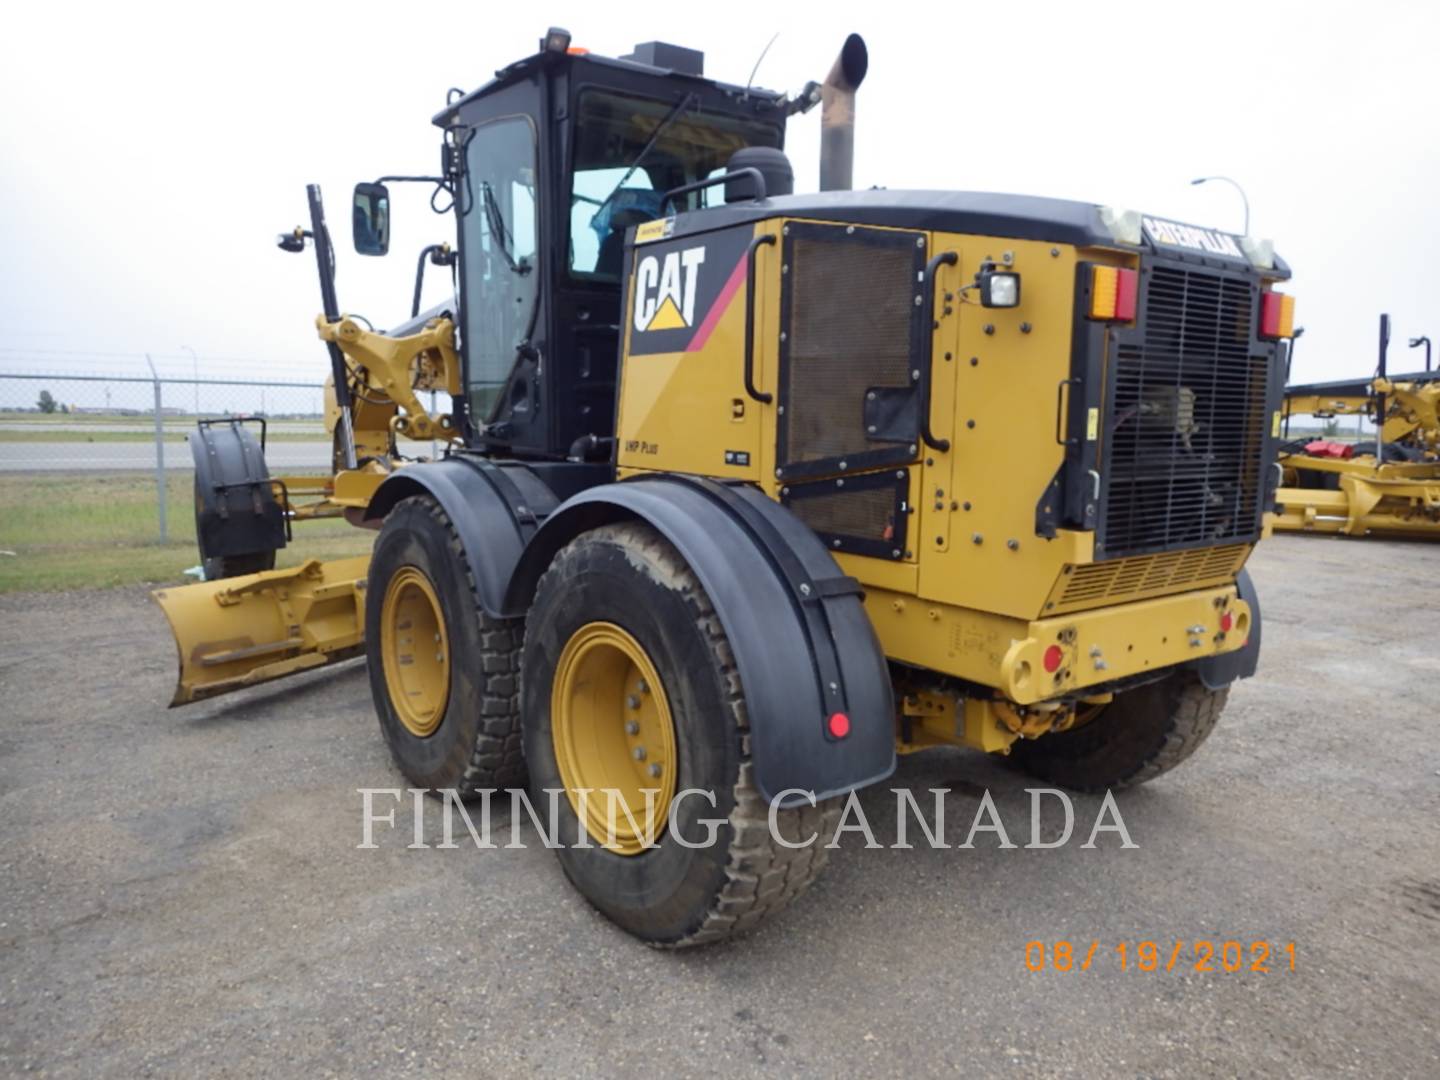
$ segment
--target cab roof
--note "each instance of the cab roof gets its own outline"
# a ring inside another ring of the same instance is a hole
[[[758,87],[744,87],[709,78],[696,72],[646,63],[637,57],[646,55],[665,56],[668,50],[695,55],[692,51],[654,42],[636,47],[636,56],[616,58],[586,52],[558,55],[539,51],[496,71],[493,78],[476,89],[450,102],[445,109],[433,116],[432,123],[445,129],[455,124],[461,108],[504,87],[523,80],[547,64],[563,64],[582,71],[586,68],[663,78],[677,85],[708,87],[727,97],[752,99],[761,111],[779,107],[787,98],[783,93]]]

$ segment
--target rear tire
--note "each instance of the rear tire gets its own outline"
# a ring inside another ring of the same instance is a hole
[[[640,669],[653,669],[673,732],[674,763],[638,746],[636,760],[652,762],[667,795],[696,788],[715,797],[692,795],[672,803],[671,823],[694,848],[682,845],[657,810],[655,845],[627,855],[608,848],[581,823],[569,793],[555,797],[557,853],[568,878],[593,906],[630,933],[659,947],[682,947],[718,941],[754,927],[798,897],[822,871],[840,811],[840,799],[777,811],[777,833],[795,844],[816,837],[807,847],[785,847],[770,833],[769,808],[752,781],[745,699],[729,643],[704,589],[677,551],[649,526],[622,523],[583,534],[561,551],[540,581],[527,622],[523,667],[524,738],[534,807],[551,805],[547,791],[567,788],[559,757],[582,788],[623,771],[624,751],[608,759],[605,752],[618,738],[653,740],[653,720],[630,727],[642,689],[632,673],[618,693],[606,695],[594,690],[605,678],[574,683],[570,674],[576,644],[596,634],[595,627],[619,628]],[[704,821],[719,821],[711,844]],[[568,691],[578,684],[586,697],[572,698]]]
[[[1177,766],[1195,752],[1212,731],[1224,707],[1229,689],[1210,690],[1191,672],[1179,672],[1159,681],[1122,693],[1096,717],[1078,728],[1015,743],[1010,759],[1031,775],[1059,786],[1085,792],[1121,789],[1147,782]]]
[[[372,696],[383,734],[397,766],[414,787],[435,791],[454,789],[463,800],[486,788],[523,787],[525,776],[518,707],[519,650],[523,635],[523,621],[492,619],[481,610],[461,541],[444,510],[430,496],[415,496],[399,502],[386,519],[372,553],[365,606],[366,643]],[[428,693],[432,715],[408,700]],[[421,643],[416,625],[433,616]],[[428,640],[432,634],[443,639],[443,647]],[[437,662],[430,663],[430,648],[436,648]]]

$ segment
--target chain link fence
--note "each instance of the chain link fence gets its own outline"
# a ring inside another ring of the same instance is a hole
[[[154,538],[164,544],[175,530],[175,506],[167,516],[166,491],[180,483],[188,487],[193,461],[185,438],[199,419],[263,417],[267,426],[267,462],[272,474],[309,474],[330,472],[332,439],[324,424],[324,382],[318,381],[256,380],[157,373],[153,366],[144,363],[116,371],[0,370],[0,483],[19,484],[71,474],[152,476],[155,490]],[[431,409],[451,407],[448,395],[429,395]],[[426,445],[411,451],[434,456],[439,448]]]

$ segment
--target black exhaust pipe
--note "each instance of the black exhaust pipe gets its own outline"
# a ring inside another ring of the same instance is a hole
[[[865,77],[868,69],[868,49],[859,34],[850,34],[821,87],[822,114],[821,124],[820,190],[850,190],[853,185],[854,132],[855,94]]]

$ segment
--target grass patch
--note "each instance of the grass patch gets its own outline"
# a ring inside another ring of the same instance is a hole
[[[182,571],[200,562],[194,535],[193,476],[186,471],[167,477],[167,513],[170,543],[159,545],[154,474],[117,472],[100,474],[0,473],[0,552],[0,593],[21,590],[47,591],[144,583],[173,584],[188,581]],[[294,542],[279,553],[277,565],[285,568],[311,558],[327,559],[367,553],[376,533],[352,527],[340,519],[297,524]]]

